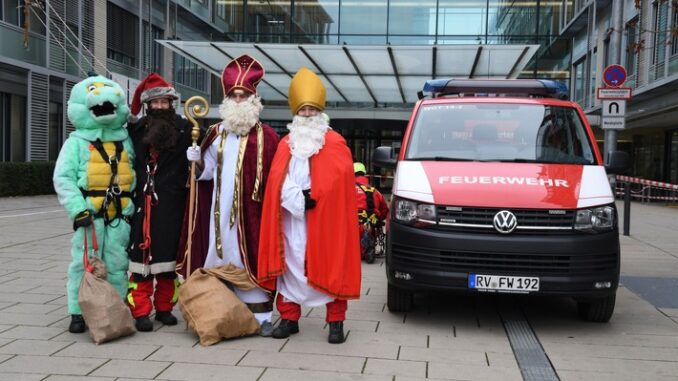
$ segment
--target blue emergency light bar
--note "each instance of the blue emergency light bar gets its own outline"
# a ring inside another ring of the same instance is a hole
[[[568,99],[568,91],[565,85],[555,81],[549,80],[525,79],[448,79],[427,80],[421,93],[419,98],[423,98],[423,92],[431,93],[433,97],[448,95],[478,96],[499,95],[548,97],[551,98],[564,99]]]

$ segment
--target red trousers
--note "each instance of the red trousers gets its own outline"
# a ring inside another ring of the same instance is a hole
[[[149,276],[141,279],[133,274],[129,279],[129,286],[128,290],[127,303],[135,319],[141,317],[150,315],[154,306],[156,311],[171,311],[176,301],[178,295],[178,291],[176,281],[176,274],[172,273],[164,273]],[[156,282],[154,293],[154,277]],[[151,303],[151,297],[153,297],[153,303]]]
[[[298,304],[291,301],[285,301],[282,294],[278,292],[276,300],[276,306],[280,314],[282,319],[297,321],[301,318],[301,306]],[[344,321],[347,309],[347,301],[336,299],[335,300],[326,304],[326,322],[333,322]]]

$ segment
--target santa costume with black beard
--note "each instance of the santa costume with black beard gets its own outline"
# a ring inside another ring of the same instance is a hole
[[[147,106],[146,115],[140,119],[133,117],[128,124],[129,135],[132,139],[137,157],[134,166],[137,178],[137,190],[134,202],[137,210],[132,220],[129,254],[130,288],[128,296],[128,303],[139,331],[150,331],[154,327],[149,318],[154,306],[156,311],[155,318],[165,324],[176,324],[176,319],[171,314],[176,298],[177,285],[175,269],[179,238],[183,220],[183,209],[176,205],[184,205],[187,197],[188,162],[184,152],[192,143],[190,122],[176,114],[171,102],[179,97],[174,88],[156,73],[152,73],[140,83],[135,93],[131,107],[131,115],[140,114],[143,104]],[[157,282],[154,288],[154,277]]]
[[[247,55],[243,55],[230,62],[222,72],[222,82],[226,98],[218,108],[223,121],[210,127],[200,147],[203,168],[198,183],[195,225],[189,254],[179,253],[178,257],[184,264],[181,271],[186,276],[199,267],[210,268],[232,264],[245,272],[253,285],[257,286],[256,278],[258,259],[259,230],[263,198],[271,162],[280,139],[271,127],[258,121],[263,106],[255,88],[265,74],[263,68],[257,60]],[[273,305],[270,294],[259,286],[247,291],[234,288],[234,292],[251,310],[262,327],[262,332],[270,332]]]
[[[344,341],[343,324],[349,299],[358,299],[360,292],[360,257],[352,155],[343,137],[331,129],[321,114],[325,105],[325,88],[318,76],[303,67],[293,78],[289,89],[288,100],[294,119],[288,126],[290,133],[281,140],[272,164],[264,201],[259,252],[258,280],[266,289],[277,290],[276,305],[282,319],[271,335],[281,339],[298,332],[302,305],[313,307],[326,305],[326,320],[329,324],[329,343],[340,343]]]
[[[166,151],[175,151],[177,140],[179,136],[176,126],[176,121],[179,118],[174,108],[170,106],[168,109],[153,109],[149,108],[146,112],[146,129],[142,141],[149,146],[153,147],[153,149],[161,152]]]

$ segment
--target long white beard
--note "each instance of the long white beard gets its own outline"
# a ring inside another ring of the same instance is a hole
[[[223,120],[225,130],[236,134],[240,136],[244,136],[248,134],[253,126],[258,122],[260,113],[263,108],[260,97],[252,95],[247,100],[239,103],[229,98],[225,98],[219,108],[219,113]]]
[[[325,143],[325,134],[330,128],[325,119],[320,115],[310,117],[294,116],[293,122],[287,125],[289,132],[289,144],[292,155],[298,158],[305,159],[318,153]]]

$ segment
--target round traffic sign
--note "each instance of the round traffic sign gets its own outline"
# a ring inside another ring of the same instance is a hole
[[[627,72],[623,66],[614,64],[607,66],[604,70],[602,79],[607,87],[617,88],[622,86],[625,82],[627,78]]]

